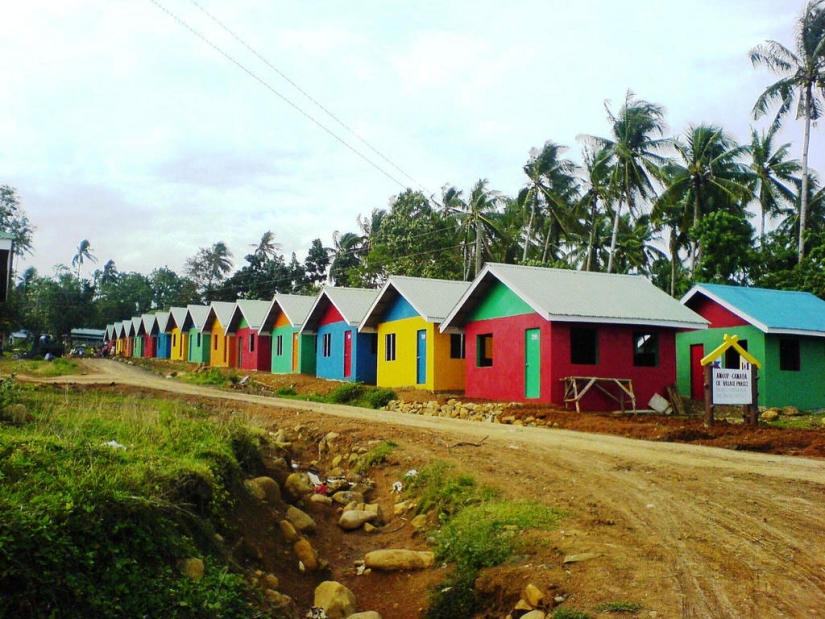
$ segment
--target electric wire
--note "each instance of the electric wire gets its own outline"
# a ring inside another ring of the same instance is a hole
[[[244,40],[195,0],[189,1],[233,38],[267,66],[274,71],[342,127],[392,167],[427,193],[433,193],[420,182],[411,176],[359,135],[350,127],[280,70],[259,53]]]
[[[407,186],[347,142],[311,115],[289,99],[260,77],[191,26],[158,2],[157,0],[148,0],[196,36],[247,74],[302,115],[320,128],[386,177],[406,190]]]

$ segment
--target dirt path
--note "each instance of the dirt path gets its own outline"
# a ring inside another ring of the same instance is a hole
[[[329,425],[330,415],[379,437],[405,441],[410,459],[446,452],[481,478],[525,498],[540,500],[570,510],[571,515],[552,539],[555,554],[600,552],[598,559],[567,566],[568,588],[577,591],[579,605],[587,608],[607,599],[632,599],[643,603],[650,617],[733,618],[825,617],[825,461],[735,451],[681,444],[648,442],[560,430],[480,423],[275,399],[196,386],[158,377],[128,365],[105,360],[88,360],[88,375],[50,379],[46,382],[124,384],[188,395],[239,401],[259,407],[261,412],[281,408],[317,413]],[[488,436],[482,447],[446,449],[459,441],[477,441]]]

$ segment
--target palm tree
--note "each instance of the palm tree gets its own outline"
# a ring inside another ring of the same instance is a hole
[[[764,241],[766,216],[774,216],[780,214],[783,204],[795,204],[797,194],[790,186],[800,184],[800,178],[794,175],[800,171],[801,165],[797,160],[787,160],[790,143],[784,144],[775,149],[773,141],[778,128],[774,125],[766,132],[759,134],[753,128],[751,132],[751,143],[748,149],[751,159],[750,167],[754,176],[754,194],[759,203],[761,216],[760,231],[760,239]]]
[[[363,247],[364,237],[351,232],[342,234],[337,230],[333,232],[333,239],[334,247],[331,251],[332,261],[329,272],[329,276],[332,283],[338,286],[345,286],[349,285],[349,271],[359,266],[361,262],[361,256]]]
[[[77,276],[79,280],[80,278],[81,267],[86,260],[97,263],[97,258],[92,253],[90,241],[83,239],[79,244],[72,260],[72,265],[77,271]]]
[[[654,204],[652,215],[654,220],[674,222],[681,211],[681,230],[685,233],[698,224],[703,215],[718,210],[726,210],[743,215],[745,205],[753,196],[750,188],[752,176],[747,166],[737,160],[747,151],[747,147],[740,145],[720,127],[715,125],[691,125],[683,138],[673,139],[673,146],[677,153],[677,160],[664,166],[662,170],[662,179],[666,189]],[[695,266],[701,251],[698,243],[694,242],[691,254],[691,273],[695,272]],[[673,208],[676,212],[665,213]]]
[[[580,201],[579,210],[588,212],[586,222],[583,227],[588,233],[588,239],[584,262],[584,270],[589,271],[596,267],[595,260],[596,242],[600,225],[604,215],[599,208],[599,201],[606,205],[612,198],[610,179],[610,169],[611,150],[605,146],[595,151],[585,147],[584,154],[585,180],[588,186]]]
[[[496,220],[498,213],[497,209],[501,199],[501,193],[487,188],[489,181],[485,179],[479,179],[470,191],[469,198],[465,202],[461,197],[461,192],[451,187],[444,190],[444,207],[448,214],[453,215],[457,220],[459,236],[463,239],[464,247],[464,278],[469,279],[470,254],[472,254],[474,266],[473,277],[481,270],[484,254],[490,255],[490,245],[491,237],[502,235]],[[469,251],[471,241],[473,245],[473,251]]]
[[[617,116],[613,115],[606,101],[605,106],[611,125],[612,139],[589,136],[584,138],[598,147],[609,148],[611,155],[611,184],[614,188],[615,202],[613,227],[607,272],[613,270],[622,206],[626,202],[630,211],[633,215],[639,200],[648,200],[656,194],[652,182],[659,174],[658,170],[668,160],[659,153],[670,141],[662,137],[665,129],[663,107],[643,100],[637,100],[632,92],[628,90],[625,101]]]
[[[529,248],[532,242],[533,226],[536,214],[542,204],[545,208],[545,214],[550,220],[550,227],[565,231],[570,223],[569,211],[570,207],[569,195],[576,189],[576,181],[574,175],[577,166],[573,161],[559,157],[568,148],[551,141],[547,141],[541,150],[531,149],[530,160],[522,167],[529,181],[517,196],[517,202],[525,208],[529,205],[530,214],[524,236],[524,244],[522,256],[522,262],[526,261]],[[545,240],[549,241],[552,234],[548,234]]]
[[[268,230],[262,236],[258,244],[251,244],[251,246],[255,248],[253,255],[263,262],[274,257],[281,248],[282,247],[280,243],[275,242],[275,233]]]
[[[758,97],[753,109],[753,116],[756,120],[765,114],[774,103],[779,105],[773,124],[778,127],[797,99],[796,118],[804,122],[801,173],[801,191],[798,244],[798,261],[803,260],[805,248],[804,241],[808,210],[808,156],[811,126],[821,117],[823,111],[821,93],[817,93],[816,88],[822,89],[825,84],[825,0],[810,0],[797,20],[796,53],[775,41],[768,41],[753,48],[749,53],[753,66],[764,66],[780,77]]]

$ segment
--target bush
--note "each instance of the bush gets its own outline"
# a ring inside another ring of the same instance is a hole
[[[372,409],[379,409],[384,407],[391,401],[397,399],[397,395],[392,389],[384,388],[378,388],[368,391],[364,396],[365,401]]]
[[[363,385],[359,383],[343,383],[336,387],[330,394],[330,400],[334,403],[343,404],[352,402],[360,397],[363,392]]]

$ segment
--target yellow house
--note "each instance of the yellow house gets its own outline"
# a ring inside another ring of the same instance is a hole
[[[359,332],[374,332],[378,334],[377,385],[382,388],[412,387],[433,391],[463,391],[465,374],[464,361],[464,342],[462,333],[439,333],[439,325],[469,288],[469,282],[393,276],[385,284],[359,327]]]
[[[236,336],[226,331],[234,312],[236,304],[232,302],[213,301],[209,307],[209,312],[203,326],[203,332],[211,335],[209,359],[209,365],[217,367],[238,367]]]
[[[187,308],[179,307],[172,307],[170,311],[171,317],[168,323],[168,327],[171,327],[170,332],[170,360],[188,361],[188,334],[185,328],[186,321],[188,314]]]

